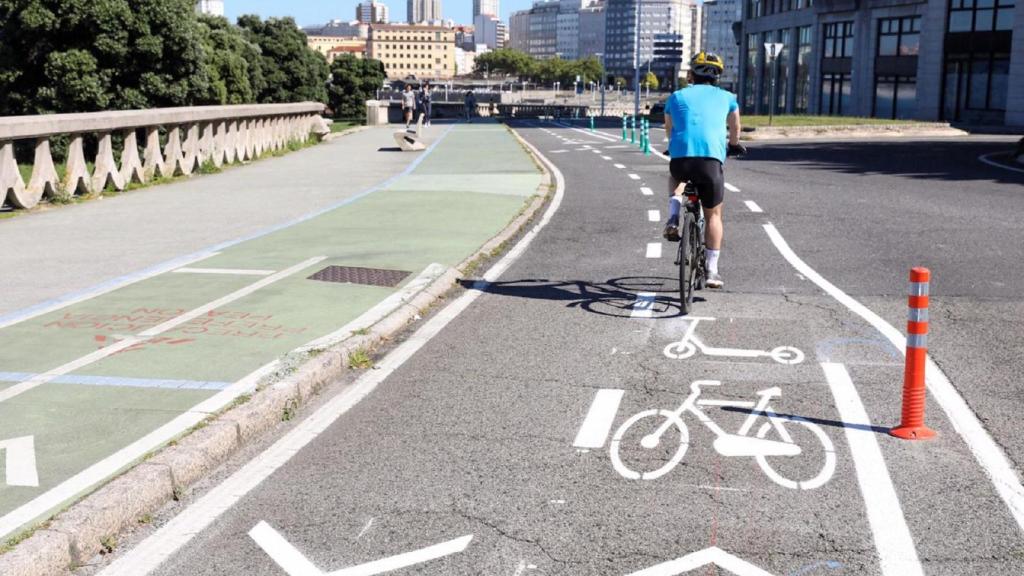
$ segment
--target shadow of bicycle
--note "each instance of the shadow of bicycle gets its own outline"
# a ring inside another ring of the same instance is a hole
[[[489,283],[475,280],[465,279],[458,281],[465,288],[508,297],[565,302],[566,308],[576,308],[602,316],[628,318],[640,315],[656,319],[683,317],[678,298],[678,281],[670,278],[656,277],[620,277],[601,282],[578,280],[527,279]]]

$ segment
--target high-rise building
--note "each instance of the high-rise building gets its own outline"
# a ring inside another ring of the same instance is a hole
[[[356,18],[359,22],[368,24],[389,23],[389,9],[387,5],[375,0],[367,0],[356,5]]]
[[[665,35],[677,35],[682,37],[677,41],[685,47],[684,63],[688,61],[695,35],[699,35],[699,14],[694,9],[694,0],[642,0],[640,14],[639,59],[641,77],[649,71],[658,76],[664,86],[673,84],[676,67],[664,59],[655,60],[655,41],[660,37],[665,42]],[[632,84],[635,69],[637,0],[607,0],[606,9],[605,68],[609,74],[623,77]]]
[[[704,50],[718,54],[724,60],[725,68],[721,80],[722,86],[735,91],[739,76],[739,45],[733,30],[734,24],[742,20],[742,3],[738,0],[706,0],[702,7],[702,23],[701,46]]]
[[[528,48],[530,17],[530,10],[522,10],[514,12],[510,15],[509,26],[509,44],[511,48],[519,51],[526,52]]]
[[[579,42],[578,53],[580,57],[598,56],[602,61],[604,59],[605,45],[605,7],[602,1],[583,8],[579,12]]]
[[[197,0],[196,7],[196,11],[201,14],[205,14],[219,16],[224,16],[224,0]]]
[[[407,0],[407,22],[410,24],[417,24],[427,22],[438,22],[442,21],[442,11],[441,0]]]
[[[578,9],[573,9],[569,11],[559,11],[557,18],[556,47],[556,54],[559,58],[566,59],[575,59],[579,58],[579,45],[580,41],[579,30],[579,25],[580,17]]]
[[[481,14],[474,17],[474,42],[478,45],[485,45],[490,49],[499,49],[505,47],[506,39],[508,31],[506,25],[496,17],[491,15]]]
[[[473,16],[474,18],[481,15],[488,15],[496,17],[500,17],[499,10],[499,0],[473,0]]]

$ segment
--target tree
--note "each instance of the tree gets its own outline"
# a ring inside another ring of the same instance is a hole
[[[381,61],[370,59],[360,59],[351,54],[342,54],[335,59],[330,67],[331,83],[328,89],[329,106],[334,110],[335,118],[361,118],[364,114],[365,101],[374,98],[377,89],[381,87],[386,77],[384,66]]]
[[[258,95],[266,89],[266,82],[263,76],[260,47],[249,41],[238,27],[231,25],[224,17],[210,16],[199,16],[199,34],[202,40],[203,62],[209,82],[209,89],[200,102],[206,104],[241,104],[255,102]]]
[[[648,71],[645,76],[643,81],[643,85],[651,90],[658,90],[660,83],[656,75],[652,72]]]
[[[327,98],[327,83],[329,70],[326,60],[322,55],[308,48],[305,37],[292,18],[273,18],[263,21],[256,15],[246,15],[238,18],[238,24],[243,30],[246,38],[261,49],[260,59],[265,86],[257,92],[256,100],[261,103],[277,103],[307,101],[325,102]]]
[[[479,75],[486,73],[493,75],[512,75],[522,77],[534,76],[537,62],[524,52],[512,49],[503,48],[478,55],[475,61],[475,72]]]
[[[0,0],[0,114],[6,115],[88,111],[188,105],[210,93],[209,80],[202,62],[202,52],[193,0]]]

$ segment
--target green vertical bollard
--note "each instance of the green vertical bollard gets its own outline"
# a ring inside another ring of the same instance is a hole
[[[590,114],[590,130],[591,132],[595,132],[595,123],[594,116]]]
[[[636,141],[636,116],[630,116],[630,143],[635,145]]]
[[[644,149],[643,151],[644,155],[650,155],[651,151],[650,146],[650,131],[649,120],[645,119],[645,134]]]
[[[627,139],[627,118],[626,114],[623,114],[622,121],[622,140],[624,143]]]
[[[644,141],[646,137],[645,126],[645,118],[639,118],[638,120],[640,127],[640,138],[637,144],[639,149],[643,149],[644,145]]]

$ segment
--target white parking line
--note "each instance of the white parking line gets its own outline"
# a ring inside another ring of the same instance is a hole
[[[988,433],[972,410],[934,361],[928,356],[926,372],[926,382],[928,390],[941,407],[991,481],[1021,529],[1024,530],[1024,487],[1005,454]],[[895,328],[881,317],[828,281],[796,255],[775,227],[769,223],[764,228],[777,249],[798,272],[871,325],[892,343],[901,353],[905,353],[906,339],[902,332]]]
[[[632,304],[631,318],[650,318],[653,314],[653,307],[655,300],[656,294],[647,292],[638,292],[636,301]]]
[[[754,213],[761,213],[764,211],[753,201],[748,200],[744,202],[745,204],[750,211]]]
[[[658,242],[647,243],[646,258],[661,258],[662,254],[662,243]]]
[[[624,391],[620,389],[599,389],[596,394],[574,441],[573,446],[579,448],[599,449],[604,446],[618,410]]]
[[[844,427],[846,437],[854,463],[857,477],[884,576],[917,576],[924,574],[896,492],[874,432],[870,428],[871,422],[848,372],[842,364],[832,363],[821,363],[843,423],[857,425]]]
[[[737,193],[741,191],[739,188],[727,182],[724,185],[726,189],[727,190],[731,192]]]
[[[618,163],[617,163],[613,166],[619,169],[624,169],[625,167],[625,165]]]
[[[205,268],[184,267],[173,270],[174,273],[209,274],[236,275],[268,276],[276,272],[273,270],[242,269]]]
[[[660,215],[660,211],[656,209],[652,209],[647,211],[648,216],[648,220],[652,222],[659,222],[661,219]]]
[[[641,187],[641,193],[646,196],[650,196],[653,195],[653,191],[651,188],[647,187]]]
[[[635,180],[639,180],[641,179],[639,175],[632,173],[631,173],[627,176],[631,179]]]

